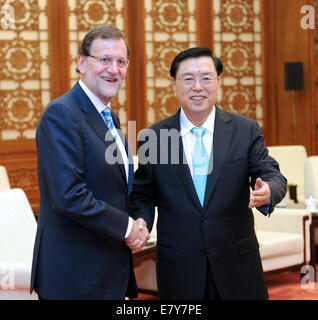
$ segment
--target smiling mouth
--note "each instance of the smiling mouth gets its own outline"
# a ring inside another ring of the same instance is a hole
[[[206,98],[202,96],[194,96],[196,97],[191,97],[191,100],[197,102],[198,102],[202,101]]]
[[[103,80],[109,83],[116,83],[118,80],[115,78],[105,77],[101,77]]]

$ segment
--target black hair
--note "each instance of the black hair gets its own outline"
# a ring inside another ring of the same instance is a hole
[[[180,63],[186,59],[191,58],[196,58],[206,56],[211,57],[215,66],[217,72],[217,76],[219,76],[222,74],[223,68],[222,62],[215,56],[212,53],[211,49],[207,47],[194,47],[185,50],[179,53],[174,59],[171,65],[170,72],[170,76],[175,79]]]

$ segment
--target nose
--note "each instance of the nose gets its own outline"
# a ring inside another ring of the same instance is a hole
[[[117,74],[119,70],[118,69],[117,63],[114,59],[107,67],[107,71],[110,73],[115,74]]]
[[[203,87],[200,79],[196,79],[195,78],[194,83],[192,88],[195,90],[201,90]]]

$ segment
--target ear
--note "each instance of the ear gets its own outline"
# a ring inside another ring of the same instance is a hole
[[[221,77],[222,76],[218,77],[217,82],[217,97],[219,94],[220,89],[222,78]]]
[[[171,79],[171,83],[175,96],[176,94],[176,79],[172,78]]]
[[[77,58],[77,62],[78,70],[79,70],[81,74],[85,74],[86,70],[86,65],[87,61],[86,57],[82,55],[78,55]]]

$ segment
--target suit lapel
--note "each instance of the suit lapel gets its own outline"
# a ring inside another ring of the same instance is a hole
[[[113,119],[114,125],[116,128],[122,142],[125,148],[126,153],[128,160],[128,193],[129,193],[132,186],[133,166],[133,161],[132,154],[129,147],[128,143],[121,129],[118,117],[117,116],[113,111],[111,111]],[[118,149],[119,155],[121,160],[119,165],[123,175],[125,179],[126,182],[127,180],[126,173],[123,160],[120,152]]]
[[[115,140],[111,140],[105,139],[106,135],[109,130],[105,122],[100,115],[91,101],[85,93],[80,86],[78,81],[73,88],[72,92],[81,110],[85,113],[87,121],[91,127],[104,143],[108,147],[113,143],[115,143]],[[119,166],[126,184],[127,182],[125,170],[119,149],[118,148],[119,158],[120,156]],[[116,128],[120,128],[119,123],[116,116],[115,117],[113,111],[112,114],[113,118]]]
[[[198,197],[195,188],[193,181],[184,151],[181,134],[179,140],[179,164],[172,165],[176,170],[181,181],[183,186],[188,194],[195,207],[200,211],[203,211]],[[180,108],[177,113],[168,119],[166,123],[166,127],[170,129],[176,129],[180,133]]]
[[[206,207],[212,195],[217,183],[225,158],[228,148],[232,134],[231,118],[223,111],[217,108],[216,107],[215,122],[214,130],[213,145],[210,160],[210,169],[213,165],[213,171],[208,175],[205,196],[204,204],[204,208]]]
[[[100,138],[106,145],[110,145],[113,141],[106,141],[105,136],[108,130],[107,126],[100,115],[91,101],[82,89],[79,84],[80,83],[76,83],[72,90],[72,93],[74,93],[74,96],[81,110],[85,113],[86,119],[89,124],[91,127]]]

